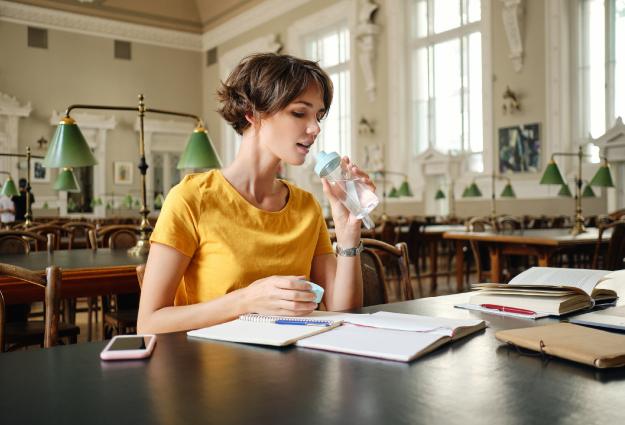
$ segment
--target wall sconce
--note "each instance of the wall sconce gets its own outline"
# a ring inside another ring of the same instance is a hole
[[[44,137],[41,137],[38,141],[37,139],[38,149],[41,150],[42,150],[46,148],[48,143],[48,139],[47,141]]]
[[[521,106],[518,99],[518,95],[514,92],[507,86],[505,91],[503,95],[503,99],[504,101],[502,107],[503,113],[506,114],[509,112],[512,114],[517,111],[521,111]]]
[[[376,132],[371,122],[369,122],[366,118],[362,117],[361,118],[358,125],[358,133],[361,135],[372,135]]]

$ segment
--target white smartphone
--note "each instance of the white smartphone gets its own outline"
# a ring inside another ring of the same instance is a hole
[[[141,359],[149,357],[152,353],[156,342],[156,336],[152,334],[145,334],[141,335],[119,335],[113,337],[100,354],[100,359],[105,360]]]

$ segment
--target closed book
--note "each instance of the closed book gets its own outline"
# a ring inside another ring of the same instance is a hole
[[[495,335],[498,340],[518,347],[585,364],[598,368],[609,368],[625,366],[625,335],[617,334],[568,323],[559,323],[550,325],[498,331]]]

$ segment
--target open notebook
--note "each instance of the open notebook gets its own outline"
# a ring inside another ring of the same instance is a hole
[[[533,267],[519,274],[507,284],[485,283],[472,286],[478,290],[469,300],[468,304],[457,305],[457,307],[479,310],[496,314],[535,319],[551,315],[557,316],[591,307],[597,302],[612,302],[616,300],[619,292],[625,291],[625,271],[612,272],[603,270]]]
[[[286,318],[292,320],[329,321],[329,326],[294,326],[274,323],[285,318],[277,316],[246,315],[234,321],[194,331],[187,332],[190,337],[213,339],[234,342],[250,343],[279,346],[288,345],[297,341],[297,346],[402,361],[410,361],[448,342],[470,334],[486,327],[485,321],[479,320],[452,319],[385,312],[379,312],[372,314],[355,314],[324,312],[313,312],[312,315],[301,318]]]

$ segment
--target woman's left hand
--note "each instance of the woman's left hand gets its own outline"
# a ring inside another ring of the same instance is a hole
[[[356,218],[341,202],[339,198],[335,195],[329,182],[324,178],[322,178],[323,190],[330,203],[335,229],[338,244],[343,247],[354,247],[358,245],[360,241],[361,227],[361,220]],[[347,156],[342,158],[343,164],[348,167],[353,178],[357,178],[375,193],[375,186],[368,174],[353,164]]]

